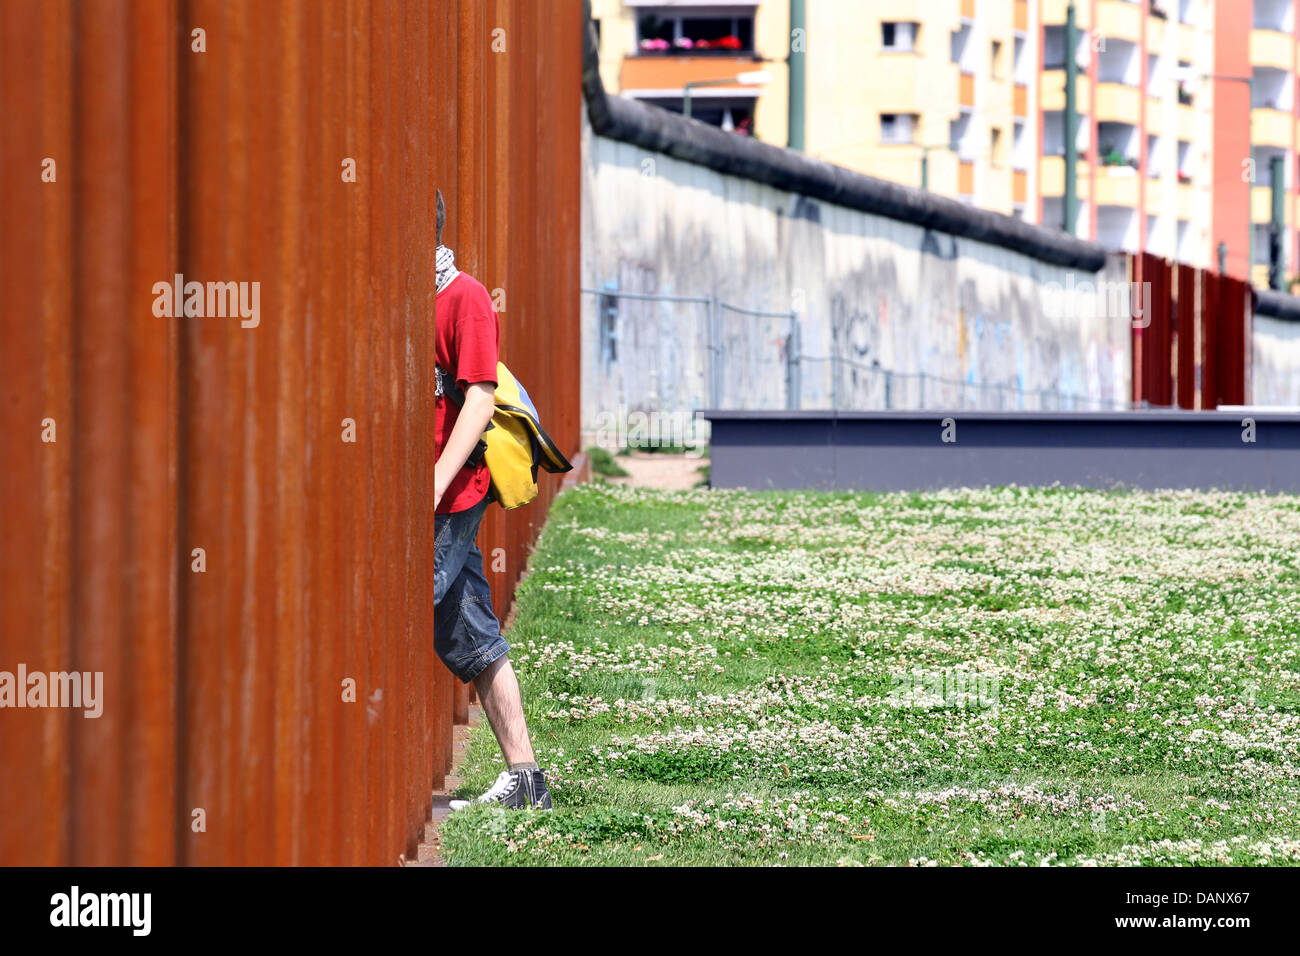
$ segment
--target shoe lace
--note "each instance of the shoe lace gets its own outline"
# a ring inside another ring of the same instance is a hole
[[[494,802],[501,799],[513,791],[517,785],[514,775],[509,771],[501,771],[494,784],[479,798],[479,802]]]

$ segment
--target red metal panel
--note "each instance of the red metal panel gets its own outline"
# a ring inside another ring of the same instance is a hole
[[[1150,322],[1146,328],[1132,330],[1133,401],[1168,407],[1175,402],[1173,367],[1175,348],[1178,356],[1178,405],[1211,409],[1221,404],[1244,404],[1248,391],[1253,295],[1246,281],[1178,265],[1176,289],[1172,264],[1144,253],[1130,258],[1130,273],[1136,282],[1150,282]],[[1200,365],[1200,383],[1196,387],[1196,366]],[[1196,305],[1196,287],[1200,286],[1200,303]],[[1177,341],[1174,335],[1177,315]]]
[[[1175,325],[1177,360],[1177,403],[1180,408],[1191,410],[1195,407],[1196,329],[1199,312],[1198,305],[1198,270],[1180,263],[1177,267],[1177,294],[1175,306]]]
[[[1224,287],[1232,281],[1225,275],[1206,272],[1206,302],[1202,313],[1200,341],[1200,352],[1202,367],[1200,386],[1200,408],[1210,410],[1217,408],[1217,386],[1219,367],[1217,351],[1214,345],[1217,338],[1218,318],[1224,295]]]
[[[71,21],[68,3],[0,3],[0,103],[4,104],[4,135],[0,137],[0,207],[4,208],[5,228],[0,231],[0,279],[6,295],[0,312],[0,427],[8,438],[0,447],[0,489],[7,513],[0,525],[0,667],[14,672],[21,663],[34,670],[68,670],[71,653],[70,603],[72,415],[72,284],[69,253],[73,232],[71,76]],[[70,797],[69,711],[23,709],[1,711],[0,715],[0,862],[58,863],[69,859],[69,823],[65,814],[46,809],[67,807]],[[44,158],[56,161],[56,182],[41,182]],[[45,419],[54,419],[56,442],[44,442]]]
[[[437,4],[192,0],[124,5],[13,0],[0,6],[0,98],[7,104],[0,173],[7,228],[0,237],[0,263],[6,295],[0,424],[10,436],[0,474],[9,510],[0,558],[0,666],[104,671],[104,717],[89,721],[65,709],[0,713],[0,778],[24,783],[0,789],[0,863],[390,863],[414,849],[450,752],[452,716],[464,716],[464,695],[432,653],[433,187],[441,182],[453,209],[451,239],[467,269],[504,294],[505,358],[535,389],[550,431],[569,451],[577,451],[578,379],[550,373],[578,357],[578,2]],[[243,329],[239,317],[154,315],[154,283],[259,282],[260,324]],[[523,514],[493,513],[483,532],[506,560],[493,589],[502,612],[557,481],[547,480],[542,501]],[[58,160],[57,182],[39,181],[44,156]],[[45,417],[56,419],[57,443],[38,440]],[[356,161],[356,183],[342,181],[344,158]],[[356,442],[342,441],[343,419],[355,420]],[[206,51],[193,50],[192,29],[205,30]],[[194,571],[192,549],[204,548],[205,570]],[[356,681],[356,703],[344,701],[344,681]]]

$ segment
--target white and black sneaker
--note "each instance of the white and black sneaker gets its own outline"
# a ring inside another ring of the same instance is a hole
[[[451,800],[448,805],[452,811],[463,809],[473,803],[495,803],[509,809],[533,809],[552,810],[552,802],[543,772],[539,770],[507,770],[500,773],[492,787],[473,801],[463,800]]]

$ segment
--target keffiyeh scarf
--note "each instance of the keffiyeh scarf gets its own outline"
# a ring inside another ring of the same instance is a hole
[[[459,273],[454,264],[454,252],[443,245],[438,245],[436,251],[435,265],[436,271],[436,293],[441,293],[446,287]]]

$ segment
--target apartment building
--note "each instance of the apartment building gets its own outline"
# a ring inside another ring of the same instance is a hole
[[[1066,56],[1077,62],[1077,234],[1119,251],[1147,250],[1204,267],[1223,263],[1230,273],[1267,283],[1272,205],[1271,159],[1283,159],[1286,227],[1280,235],[1287,279],[1300,271],[1300,194],[1297,0],[1075,0],[1076,48],[1066,51],[1066,0],[711,0],[592,0],[606,87],[772,143],[787,145],[791,107],[788,60],[792,39],[805,48],[804,151],[834,163],[1050,226],[1064,224]],[[790,18],[802,8],[802,26]]]
[[[1040,152],[1040,218],[1044,224],[1063,224],[1065,181],[1065,58],[1072,54],[1079,69],[1075,95],[1079,114],[1076,141],[1079,159],[1076,169],[1079,203],[1075,232],[1119,251],[1146,250],[1201,266],[1210,266],[1216,172],[1213,162],[1214,97],[1231,102],[1231,91],[1209,78],[1215,71],[1213,25],[1207,0],[1080,0],[1074,4],[1078,29],[1076,49],[1066,51],[1067,0],[1041,0],[1043,52],[1039,75],[1042,133]]]
[[[607,89],[682,113],[689,96],[691,116],[744,135],[757,135],[765,141],[786,146],[788,115],[789,0],[686,2],[682,0],[591,0],[592,16],[598,33],[602,79]]]

